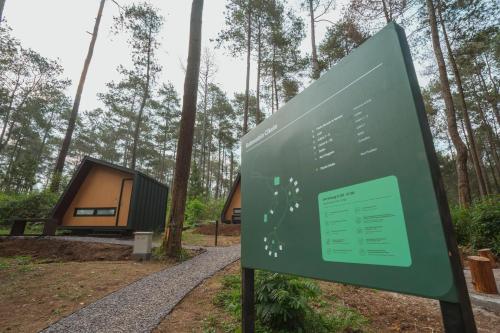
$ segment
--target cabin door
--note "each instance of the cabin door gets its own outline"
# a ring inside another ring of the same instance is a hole
[[[123,179],[119,202],[118,205],[118,214],[117,218],[116,225],[122,227],[126,227],[127,225],[130,206],[131,196],[132,193],[133,179]]]

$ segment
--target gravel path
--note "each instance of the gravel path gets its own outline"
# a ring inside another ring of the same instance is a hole
[[[51,325],[41,332],[149,332],[157,326],[160,322],[186,294],[206,279],[233,262],[240,258],[240,244],[228,247],[219,247],[207,248],[205,252],[187,261],[148,276],[125,287],[89,305]]]

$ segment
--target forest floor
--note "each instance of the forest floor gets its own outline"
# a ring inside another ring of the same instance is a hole
[[[201,225],[195,228],[183,231],[182,236],[183,240],[183,244],[195,246],[214,246],[215,242],[215,223]],[[230,246],[240,243],[240,225],[230,225],[221,223],[219,224],[217,246]]]
[[[0,332],[36,332],[81,308],[152,273],[159,271],[175,264],[175,261],[163,261],[137,262],[129,260],[132,250],[130,246],[49,240],[16,240],[0,240],[0,311]]]
[[[386,292],[334,283],[320,281],[319,285],[322,291],[322,301],[336,311],[343,308],[343,313],[350,312],[352,320],[363,323],[360,330],[356,331],[348,329],[344,332],[410,332],[414,333],[433,332],[443,332],[438,301],[389,292]],[[234,332],[240,324],[237,318],[233,317],[222,308],[216,305],[216,297],[223,289],[223,280],[225,276],[239,274],[239,261],[229,266],[201,284],[187,295],[161,323],[154,332]],[[491,333],[500,332],[500,313],[495,313],[474,307],[475,317],[479,332]]]

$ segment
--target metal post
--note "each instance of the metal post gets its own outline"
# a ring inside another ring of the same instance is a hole
[[[218,226],[219,222],[217,219],[215,222],[215,247],[217,247],[218,241]]]
[[[254,296],[254,269],[246,268],[242,267],[242,329],[242,333],[255,333],[255,319]]]
[[[469,313],[470,313],[468,309],[465,309],[464,305],[459,303],[453,303],[444,301],[440,301],[440,305],[443,321],[444,328],[446,333],[474,333],[478,331],[475,326],[474,319]]]

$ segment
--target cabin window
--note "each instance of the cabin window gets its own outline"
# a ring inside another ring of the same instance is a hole
[[[115,208],[99,208],[101,209],[96,209],[96,214],[94,215],[101,216],[114,216],[115,214]]]
[[[76,208],[74,214],[74,216],[115,216],[116,212],[116,208]]]

